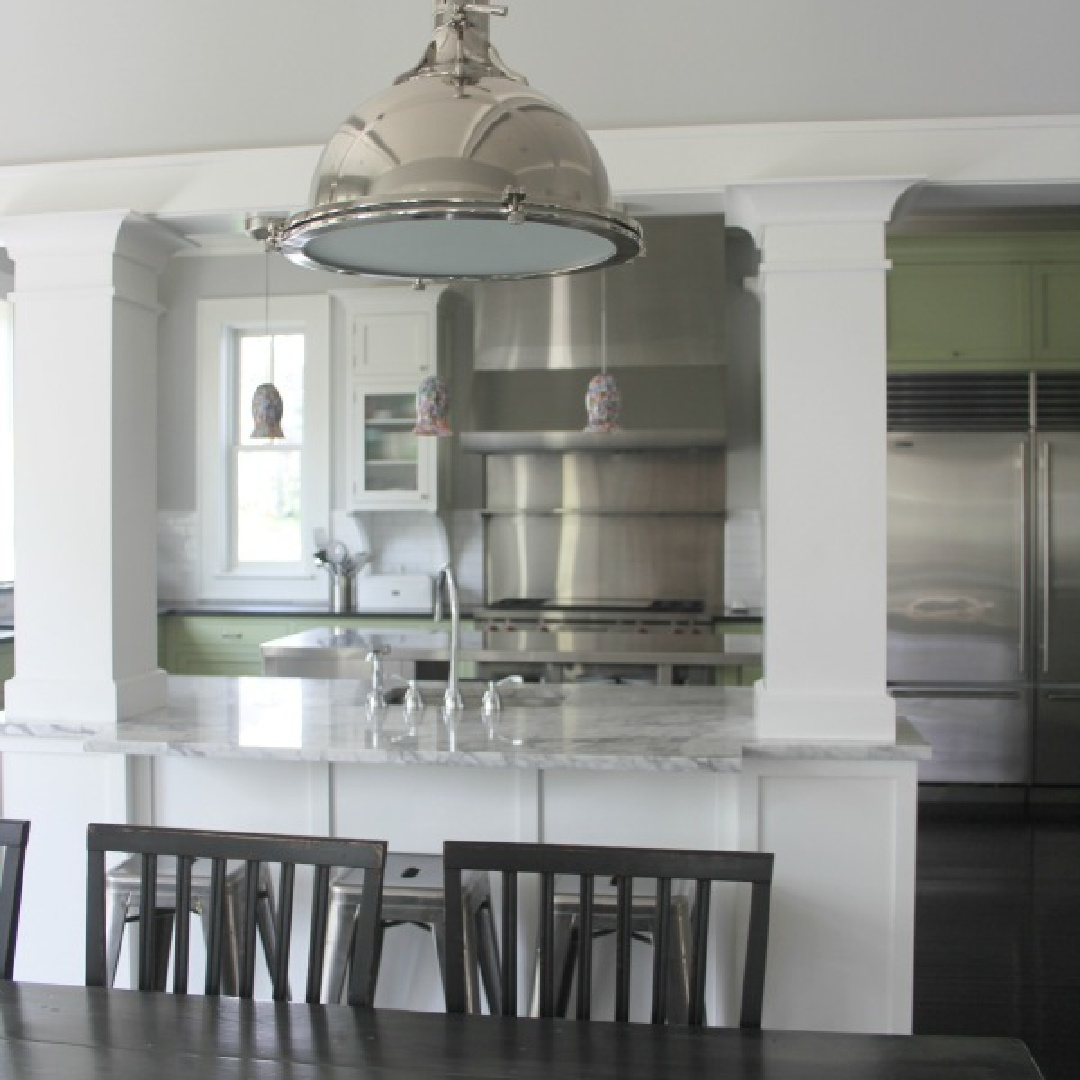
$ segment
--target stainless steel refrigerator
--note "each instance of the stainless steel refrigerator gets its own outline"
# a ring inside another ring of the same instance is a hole
[[[1029,785],[1080,785],[1080,375],[898,376],[890,377],[888,455],[888,679],[900,714],[910,719],[933,746],[933,759],[920,767],[921,781]]]

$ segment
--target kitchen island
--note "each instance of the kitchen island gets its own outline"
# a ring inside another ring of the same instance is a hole
[[[737,676],[745,668],[757,669],[761,661],[760,652],[729,649],[725,636],[710,633],[668,632],[634,633],[576,627],[572,629],[514,630],[461,630],[459,660],[465,665],[498,665],[504,669],[531,672],[551,670],[557,675],[571,665],[587,665],[591,670],[634,671],[650,669],[659,685],[672,685],[677,671],[686,681],[711,682],[704,674],[711,669],[728,668]],[[415,663],[449,661],[449,633],[396,632],[377,628],[331,626],[307,630],[261,644],[264,674],[323,678],[368,676],[368,656],[374,650],[384,650],[384,659],[398,675],[411,675]]]
[[[896,743],[762,741],[755,734],[750,690],[697,687],[570,686],[521,689],[492,721],[471,707],[449,723],[434,703],[410,719],[400,707],[366,709],[367,683],[347,680],[173,678],[164,709],[101,727],[67,722],[0,723],[5,814],[33,820],[16,976],[37,981],[82,981],[82,919],[56,916],[58,898],[82,898],[86,822],[104,820],[386,838],[394,850],[438,852],[444,839],[524,840],[766,850],[777,853],[765,1021],[775,1027],[892,1031],[910,1029],[914,875],[916,763],[928,750],[915,732],[902,723]],[[727,980],[731,964],[720,953],[714,1016],[728,1015]]]

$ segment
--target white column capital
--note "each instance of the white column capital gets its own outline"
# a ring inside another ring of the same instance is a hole
[[[725,215],[727,224],[748,231],[758,247],[767,257],[770,241],[777,235],[778,227],[835,226],[842,223],[867,223],[882,226],[890,219],[901,196],[919,184],[923,178],[918,176],[869,176],[865,177],[829,177],[772,180],[730,186],[725,192]]]
[[[127,210],[99,210],[0,216],[0,242],[16,265],[15,300],[33,294],[65,292],[98,288],[112,290],[116,297],[146,303],[145,278],[159,276],[171,256],[192,243],[158,222]]]

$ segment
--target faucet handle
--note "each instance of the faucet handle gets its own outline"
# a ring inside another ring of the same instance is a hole
[[[406,713],[418,712],[423,710],[424,705],[418,684],[416,679],[410,679],[408,682],[408,687],[404,696],[403,705]]]
[[[386,645],[379,646],[373,646],[366,656],[367,661],[372,664],[371,687],[367,697],[367,704],[370,709],[380,709],[386,706],[383,682],[382,659],[389,654],[391,649]]]

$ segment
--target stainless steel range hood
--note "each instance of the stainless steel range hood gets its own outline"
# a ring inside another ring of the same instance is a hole
[[[488,282],[476,285],[473,292],[475,310],[474,369],[480,371],[585,369],[601,370],[601,277],[606,308],[607,364],[609,368],[692,366],[715,366],[723,363],[724,219],[718,215],[643,219],[648,254],[630,263],[601,272],[513,282]]]

